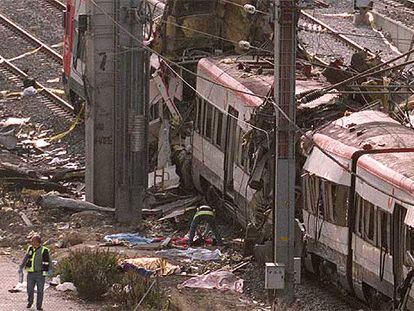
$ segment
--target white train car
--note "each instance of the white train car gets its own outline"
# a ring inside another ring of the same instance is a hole
[[[385,302],[397,298],[397,290],[405,278],[410,268],[409,257],[414,253],[414,133],[412,129],[403,126],[383,113],[375,111],[362,111],[342,118],[325,127],[313,135],[313,140],[324,152],[314,146],[308,154],[302,178],[304,199],[303,219],[307,234],[306,262],[309,269],[335,281],[348,290],[372,304],[375,309]],[[346,166],[346,170],[333,161],[327,154]],[[414,307],[412,303],[413,293],[410,293],[410,310]]]
[[[227,207],[240,224],[246,226],[248,222],[252,220],[252,210],[255,204],[251,202],[263,199],[255,195],[257,191],[249,187],[248,183],[252,173],[252,160],[248,155],[247,144],[243,143],[245,134],[251,129],[249,123],[255,110],[263,103],[263,98],[254,95],[267,96],[273,83],[273,66],[265,61],[257,62],[253,58],[248,59],[235,56],[223,58],[205,58],[198,61],[196,87],[198,93],[196,99],[197,109],[192,140],[192,171],[194,183],[199,190],[206,191],[208,187],[213,187],[219,193],[225,197],[226,201],[231,202]],[[297,93],[321,87],[321,83],[314,80],[298,80],[296,83]],[[318,102],[329,101],[334,96],[329,94],[321,98]],[[243,68],[250,67],[250,71]]]

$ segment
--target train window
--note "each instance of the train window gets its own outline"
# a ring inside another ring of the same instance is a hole
[[[333,213],[333,217],[334,223],[340,226],[347,226],[347,205],[348,191],[348,187],[342,185],[332,184],[332,193]]]
[[[332,191],[332,185],[329,181],[323,180],[322,183],[322,187],[323,191],[322,193],[323,199],[323,203],[320,210],[321,216],[326,220],[330,222],[333,222],[333,212]]]
[[[196,99],[197,114],[196,119],[196,126],[195,128],[196,132],[200,133],[201,135],[202,131],[202,127],[203,121],[202,123],[203,117],[203,104],[204,100],[197,96]]]
[[[216,109],[215,114],[215,123],[216,121],[215,128],[216,132],[215,133],[215,144],[219,146],[219,147],[223,147],[222,133],[223,129],[223,114],[220,110]]]
[[[235,162],[240,166],[242,166],[242,131],[240,127],[237,127],[236,130],[236,149],[237,147],[236,154],[236,160]]]
[[[378,219],[375,217],[376,213],[376,207],[371,203],[365,200],[358,195],[357,196],[357,231],[361,236],[364,239],[374,244],[375,246],[376,240],[376,234],[374,234],[376,231],[377,222],[374,220]]]
[[[362,236],[363,228],[363,220],[362,222],[363,216],[363,211],[361,202],[362,198],[357,195],[356,198],[356,224],[355,229],[356,227],[356,233],[357,233],[361,236]]]
[[[373,204],[369,203],[367,207],[368,211],[367,215],[369,220],[367,224],[368,226],[368,228],[366,228],[366,233],[369,240],[373,241],[374,240],[375,224],[376,226],[375,217],[375,209]]]
[[[204,128],[205,132],[204,133],[206,138],[208,139],[212,139],[212,134],[213,116],[213,108],[210,104],[206,103],[205,106],[205,130]]]
[[[305,193],[306,197],[305,208],[307,210],[312,214],[316,215],[318,208],[318,203],[320,187],[320,181],[318,177],[312,174],[307,174],[302,178],[304,179]]]
[[[377,242],[377,246],[382,247],[387,250],[391,249],[390,248],[390,214],[387,213],[379,209],[378,210],[378,231]]]
[[[248,149],[247,145],[244,140],[244,136],[247,133],[240,128],[238,128],[238,140],[237,138],[238,144],[237,160],[236,162],[244,171],[248,172],[249,168]]]
[[[371,203],[363,199],[362,198],[362,202],[364,211],[364,220],[363,218],[364,224],[364,238],[372,242],[375,242],[374,239],[375,225],[376,227],[375,216],[375,206]]]
[[[198,116],[199,117],[198,124],[198,130],[201,136],[202,134],[203,136],[204,127],[205,109],[205,102],[202,98],[198,98],[199,103],[199,107]]]
[[[414,258],[414,228],[410,227],[406,227],[406,251],[410,252],[410,253]]]

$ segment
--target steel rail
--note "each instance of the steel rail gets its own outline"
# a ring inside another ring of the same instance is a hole
[[[330,26],[306,12],[302,10],[300,18],[311,21],[311,22],[321,26],[324,30],[325,29],[340,41],[351,48],[356,51],[363,51],[367,49],[358,44],[344,35],[340,33],[334,29]],[[368,55],[372,57],[376,57],[376,54],[373,53],[369,51],[367,51]]]
[[[35,81],[35,85],[37,89],[41,89],[39,93],[48,99],[66,112],[66,113],[73,114],[74,110],[73,106],[68,103],[64,100],[49,90],[39,82]],[[29,76],[24,72],[5,58],[0,55],[0,67],[1,67],[15,75],[21,79],[29,78]]]
[[[386,10],[388,6],[392,6],[395,9],[399,9],[404,10],[404,13],[407,14],[414,15],[414,0],[382,0],[384,1],[379,1],[375,3],[374,10],[378,7],[380,6],[381,7],[382,5],[382,9]],[[412,27],[414,26],[408,23],[407,25],[407,21],[403,21],[398,19],[395,20],[410,28],[414,28]]]
[[[62,12],[66,10],[66,5],[60,1],[58,0],[43,0],[48,3],[55,8],[56,8],[61,11],[62,11]]]
[[[19,34],[22,38],[31,43],[37,48],[41,48],[41,51],[50,56],[56,61],[60,64],[63,64],[63,57],[57,52],[46,44],[41,41],[12,21],[2,14],[0,12],[0,24],[14,32]]]

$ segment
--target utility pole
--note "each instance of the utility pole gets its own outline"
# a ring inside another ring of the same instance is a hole
[[[142,208],[147,181],[147,106],[149,94],[149,54],[143,49],[144,24],[147,18],[145,0],[118,0],[117,16],[120,26],[116,29],[118,41],[116,43],[117,51],[115,59],[116,64],[115,79],[115,135],[116,139],[115,148],[115,200],[116,216],[119,221],[129,223],[137,223],[141,220]]]
[[[114,18],[115,6],[115,1],[95,0],[96,7],[92,1],[85,2],[89,20],[88,35],[86,43],[86,78],[83,82],[88,84],[83,87],[88,91],[89,96],[85,114],[85,140],[86,168],[85,178],[86,190],[86,200],[101,206],[113,207],[115,198],[114,193],[114,103],[115,96],[114,89],[114,62],[113,57],[115,50],[114,42],[115,38],[115,28],[110,18]]]
[[[275,0],[274,55],[274,98],[276,104],[284,113],[275,108],[275,124],[274,149],[275,160],[274,183],[274,249],[274,263],[284,265],[285,269],[284,289],[276,290],[276,297],[281,299],[285,303],[290,304],[294,298],[294,263],[295,187],[295,126],[289,122],[282,113],[286,114],[294,123],[296,114],[295,91],[296,40],[296,9],[295,0]]]
[[[141,213],[147,181],[147,115],[149,67],[148,54],[143,48],[143,32],[146,6],[143,0],[96,0],[87,2],[90,21],[90,34],[87,47],[87,62],[90,99],[86,114],[86,184],[87,200],[103,206],[115,207],[117,220],[124,223],[137,224],[141,219]]]

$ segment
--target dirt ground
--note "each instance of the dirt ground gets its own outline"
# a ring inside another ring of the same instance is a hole
[[[177,285],[189,278],[188,276],[175,275],[161,278],[160,283],[161,287],[165,290],[170,302],[170,309],[183,311],[204,310],[220,311],[223,310],[270,310],[269,306],[265,307],[264,303],[257,302],[248,297],[244,294],[239,294],[214,290],[188,289],[178,289]],[[7,255],[0,255],[0,266],[4,273],[0,278],[0,281],[3,285],[0,290],[0,310],[11,311],[25,310],[26,304],[26,293],[9,293],[8,290],[14,287],[17,282],[17,271],[19,262],[24,253],[21,251],[17,252],[13,251],[8,255],[9,250],[4,249],[0,252]],[[100,310],[107,309],[108,305],[104,302],[98,305],[86,304],[78,299],[73,295],[69,295],[56,291],[52,286],[45,291],[44,310]],[[139,250],[122,247],[113,247],[111,250],[127,257],[146,257],[155,256],[154,251],[148,250]],[[75,250],[85,247],[94,249],[100,246],[96,243],[88,243],[71,247],[70,250]],[[55,258],[61,258],[68,249],[63,252],[61,251],[51,255]]]
[[[10,255],[0,255],[0,268],[2,272],[0,276],[0,310],[5,311],[17,311],[26,310],[27,300],[27,295],[25,292],[13,293],[7,292],[17,284],[18,278],[17,269],[18,271],[18,265],[20,258]],[[86,310],[90,311],[101,310],[100,306],[90,304],[86,304],[63,293],[56,291],[53,287],[49,287],[45,292],[43,309],[47,311],[55,310],[64,311],[68,310],[75,311],[82,311]],[[31,310],[36,310],[33,306]]]

